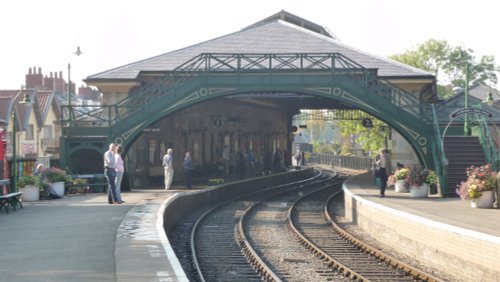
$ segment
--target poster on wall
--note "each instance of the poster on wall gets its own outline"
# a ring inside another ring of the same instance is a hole
[[[33,154],[35,152],[34,148],[34,144],[28,143],[23,143],[22,146],[22,151],[24,155],[31,154]]]
[[[153,164],[155,163],[156,145],[156,140],[150,139],[149,146],[149,161],[152,165]]]

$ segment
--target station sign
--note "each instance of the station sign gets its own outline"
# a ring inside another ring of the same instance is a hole
[[[486,111],[481,109],[465,108],[464,109],[458,110],[450,114],[451,119],[452,118],[455,118],[460,117],[466,114],[477,114],[482,115],[489,118],[492,118],[493,115],[490,113]]]

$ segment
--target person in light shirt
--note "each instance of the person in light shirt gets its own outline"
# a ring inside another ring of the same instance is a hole
[[[116,188],[115,183],[116,173],[115,169],[116,165],[114,153],[116,146],[114,143],[110,143],[108,151],[105,152],[104,157],[104,172],[107,180],[108,188],[108,203],[110,204],[119,203],[117,202],[116,201]]]
[[[116,147],[115,156],[115,166],[116,164],[115,170],[116,172],[115,187],[116,203],[120,204],[124,203],[121,196],[121,184],[124,173],[124,162],[121,156],[122,150],[123,152],[123,148],[120,144]]]
[[[163,158],[163,162],[165,177],[164,179],[165,189],[168,190],[171,188],[174,172],[173,161],[173,149],[169,148]]]
[[[388,153],[388,149],[382,148],[379,152],[375,159],[377,173],[376,171],[376,177],[378,177],[380,181],[379,183],[379,187],[380,197],[385,197],[385,191],[389,174],[390,174],[391,165],[390,158]]]

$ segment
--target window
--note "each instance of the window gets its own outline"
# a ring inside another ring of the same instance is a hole
[[[26,129],[26,140],[34,140],[33,132],[34,128],[33,125],[29,124]]]
[[[43,138],[48,139],[52,139],[54,135],[53,132],[53,126],[51,125],[45,125],[43,128]]]

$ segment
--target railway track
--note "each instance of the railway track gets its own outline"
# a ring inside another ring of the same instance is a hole
[[[333,220],[329,211],[332,200],[337,194],[341,193],[341,187],[335,187],[331,189],[326,189],[312,192],[299,199],[290,207],[288,215],[289,225],[303,244],[325,263],[337,269],[352,279],[359,281],[439,281],[439,279],[400,261],[362,242],[341,228]]]
[[[439,280],[357,241],[335,224],[329,214],[331,195],[339,193],[342,180],[318,172],[316,177],[298,182],[268,188],[254,194],[239,197],[206,211],[198,211],[183,222],[173,233],[172,245],[188,276],[191,281],[350,281],[354,280],[363,281],[439,281]],[[337,234],[333,234],[332,225],[336,230]]]

